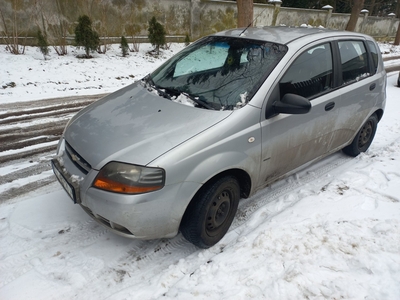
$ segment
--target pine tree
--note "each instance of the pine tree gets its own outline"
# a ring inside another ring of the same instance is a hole
[[[129,47],[126,39],[123,35],[121,38],[121,44],[122,56],[125,57],[127,56],[129,52]]]
[[[148,36],[150,43],[154,46],[156,51],[158,55],[159,53],[159,47],[165,45],[166,41],[165,37],[166,33],[164,28],[163,25],[158,22],[157,21],[155,17],[153,16],[151,20],[149,21],[149,25],[148,32],[149,32]]]
[[[83,46],[85,49],[87,59],[88,58],[90,58],[90,50],[94,51],[95,50],[96,50],[99,44],[99,36],[97,32],[96,31],[92,29],[92,23],[90,19],[87,15],[82,15],[84,16],[80,16],[78,20],[78,24],[75,29],[75,41],[77,46]]]
[[[40,29],[39,29],[37,33],[38,45],[40,50],[43,55],[45,60],[46,60],[46,55],[48,55],[49,51],[48,43],[46,38],[42,33]]]

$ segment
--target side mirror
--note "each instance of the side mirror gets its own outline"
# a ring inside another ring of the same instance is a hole
[[[274,102],[273,107],[275,113],[296,114],[304,114],[309,112],[311,108],[311,104],[309,100],[301,96],[295,94],[291,94],[289,93],[284,95],[282,99],[279,101]]]

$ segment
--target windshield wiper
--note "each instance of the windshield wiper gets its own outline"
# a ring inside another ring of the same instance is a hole
[[[156,85],[149,74],[144,79],[147,84],[153,89],[157,91],[159,95],[172,101],[172,97],[176,97],[180,95],[184,95],[185,96],[200,106],[211,110],[215,110],[216,109],[205,102],[199,99],[199,97],[193,96],[189,94],[178,89],[173,88],[169,87],[167,88],[159,86]]]
[[[149,87],[156,90],[159,95],[170,100],[171,100],[171,98],[170,94],[165,92],[165,89],[160,87],[156,85],[149,74],[144,79],[146,83],[147,83]]]
[[[200,106],[211,110],[215,110],[215,108],[211,106],[207,103],[199,99],[199,97],[194,96],[186,92],[182,91],[178,89],[167,87],[169,88],[162,88],[172,96],[176,96],[183,95],[185,96]]]
[[[203,107],[211,110],[215,110],[215,108],[211,106],[207,103],[199,99],[199,97],[196,97],[189,94],[185,92],[182,92],[183,96],[184,95],[199,105]]]

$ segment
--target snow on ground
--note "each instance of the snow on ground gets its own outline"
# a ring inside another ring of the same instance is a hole
[[[393,43],[387,42],[383,43],[379,43],[379,45],[382,55],[387,56],[385,57],[392,56],[400,56],[400,46],[394,46]]]
[[[118,44],[110,45],[110,49],[104,54],[93,53],[94,59],[77,59],[76,55],[84,53],[83,49],[78,49],[70,47],[67,56],[58,56],[52,48],[45,61],[43,56],[37,47],[26,47],[25,55],[13,55],[6,51],[4,45],[0,45],[0,88],[0,103],[6,103],[18,101],[27,101],[48,98],[109,93],[121,88],[143,77],[152,71],[168,58],[183,48],[183,44],[172,43],[169,50],[164,50],[158,59],[145,53],[152,49],[151,44],[142,44],[138,52],[130,52],[129,56],[123,58]]]
[[[208,250],[199,250],[185,241],[181,235],[169,240],[141,241],[126,239],[111,233],[98,225],[70,200],[60,185],[56,183],[0,205],[0,299],[255,299],[400,299],[400,130],[400,89],[395,86],[398,73],[389,73],[387,106],[373,143],[368,151],[356,158],[350,158],[338,152],[242,202],[232,228],[220,243]],[[0,102],[4,103],[79,94],[111,92],[143,76],[183,46],[174,45],[160,60],[144,55],[147,46],[143,45],[141,54],[133,54],[127,58],[119,57],[117,45],[105,55],[98,55],[92,60],[80,60],[73,57],[72,49],[67,57],[52,56],[45,62],[35,48],[27,48],[27,55],[13,56],[0,49],[0,75],[1,85],[14,81],[17,87],[0,89]],[[8,166],[0,175],[12,171]]]

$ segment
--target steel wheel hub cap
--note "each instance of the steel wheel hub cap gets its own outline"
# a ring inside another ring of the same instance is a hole
[[[365,124],[361,130],[359,138],[359,144],[358,142],[359,148],[360,148],[364,146],[369,140],[372,132],[372,126],[371,122],[367,122],[369,123]]]
[[[214,200],[209,210],[207,215],[206,228],[209,233],[215,231],[224,223],[227,218],[229,214],[231,204],[230,203],[230,197],[228,191],[224,191],[218,195]]]

